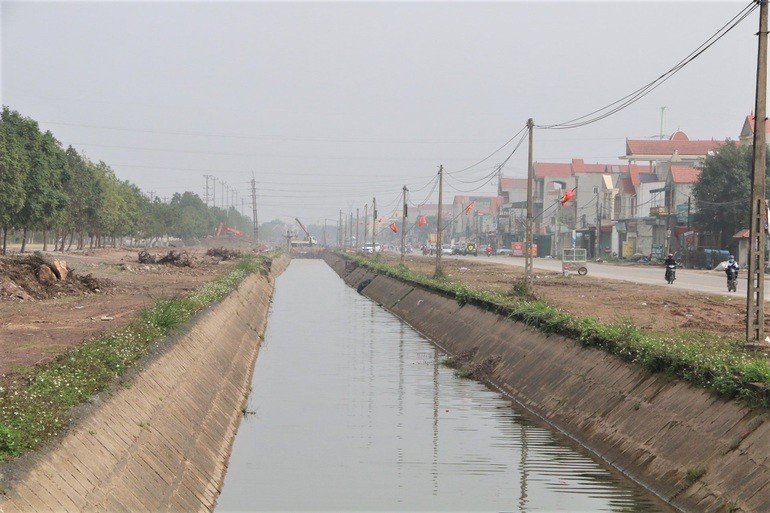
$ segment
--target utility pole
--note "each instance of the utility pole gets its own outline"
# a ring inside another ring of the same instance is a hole
[[[212,205],[215,209],[216,207],[216,184],[217,180],[216,177],[212,177],[213,182],[212,191]]]
[[[532,244],[533,232],[533,183],[534,179],[533,158],[533,128],[534,126],[533,119],[529,117],[527,125],[529,131],[528,152],[527,208],[526,221],[525,250],[525,290],[528,295],[532,294],[533,282]]]
[[[253,177],[251,182],[252,196],[252,204],[253,226],[253,230],[255,241],[259,242],[259,228],[257,214],[256,189],[256,183]]]
[[[750,227],[747,299],[747,344],[764,344],[764,256],[766,243],[765,224],[765,213],[767,209],[766,194],[766,121],[768,14],[768,0],[760,0],[760,16],[758,38],[758,49],[753,150],[751,221]]]
[[[207,174],[204,174],[205,182],[205,201],[204,201],[207,207],[209,204],[210,195],[209,192],[209,181],[212,176]]]
[[[595,252],[594,259],[599,258],[600,244],[600,235],[601,231],[600,228],[601,222],[599,205],[600,189],[601,188],[597,187],[596,200],[596,211],[595,234]]]
[[[359,230],[360,220],[359,213],[359,209],[357,206],[356,213],[356,233],[355,244],[353,247],[354,252],[359,245],[360,245]]]
[[[343,238],[342,229],[343,225],[342,220],[342,210],[340,210],[339,213],[339,218],[337,234],[337,239],[338,247],[342,248],[343,246],[342,242]]]
[[[443,165],[440,165],[438,173],[439,179],[439,188],[437,220],[436,254],[435,275],[439,276],[443,273],[441,265],[442,241],[442,207],[443,185]]]
[[[349,246],[352,250],[353,246],[353,217],[352,210],[349,214]]]
[[[403,199],[403,212],[402,216],[401,237],[401,264],[404,264],[405,256],[405,247],[406,223],[408,211],[407,200],[407,194],[408,190],[405,184],[402,189]]]
[[[376,252],[376,225],[377,215],[376,202],[376,198],[373,198],[373,218],[372,241],[372,246],[373,256]]]
[[[323,244],[326,249],[327,246],[327,219],[324,219],[323,239]]]
[[[364,220],[363,226],[364,226],[363,240],[365,243],[368,237],[368,204],[363,208],[365,209]]]

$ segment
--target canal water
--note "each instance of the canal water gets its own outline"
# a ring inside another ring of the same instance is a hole
[[[237,434],[217,511],[442,511],[579,512],[667,512],[671,511],[628,481],[607,469],[518,409],[507,398],[473,381],[456,377],[453,371],[442,364],[445,355],[409,326],[349,287],[321,260],[294,260],[278,279],[265,339],[256,362],[248,407]]]

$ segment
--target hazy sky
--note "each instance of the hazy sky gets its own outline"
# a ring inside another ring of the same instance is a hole
[[[162,198],[188,189],[204,197],[205,174],[217,178],[217,206],[221,205],[221,181],[238,191],[237,206],[250,212],[252,174],[256,180],[259,221],[299,218],[307,224],[337,221],[340,212],[362,212],[375,196],[380,214],[399,208],[402,185],[409,187],[411,205],[438,201],[432,186],[441,163],[449,174],[444,189],[444,202],[459,194],[494,194],[497,181],[485,179],[510,153],[519,138],[473,169],[462,170],[484,159],[519,132],[531,116],[538,126],[566,121],[612,103],[665,73],[710,37],[751,2],[723,2],[406,2],[400,3],[174,2],[0,2],[2,22],[2,103],[39,122],[41,127],[94,161],[104,160],[119,176]],[[625,139],[657,136],[661,129],[661,107],[665,106],[665,134],[681,128],[693,139],[736,139],[746,116],[754,109],[758,9],[713,46],[647,96],[607,119],[573,130],[535,130],[534,160],[559,163],[582,157],[586,162],[617,163],[625,151]],[[527,157],[525,141],[503,168],[504,177],[525,177]]]

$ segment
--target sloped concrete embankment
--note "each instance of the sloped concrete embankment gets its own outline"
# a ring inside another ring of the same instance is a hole
[[[0,509],[3,513],[41,511],[209,511],[213,509],[223,480],[229,455],[249,390],[254,363],[265,328],[274,279],[288,265],[288,258],[274,259],[270,277],[254,274],[247,278],[238,289],[202,316],[164,352],[151,360],[128,384],[111,392],[52,448],[30,456],[22,463],[24,468],[0,497]]]
[[[770,453],[770,423],[763,412],[757,412],[661,374],[652,374],[598,350],[584,347],[572,340],[536,331],[523,324],[473,305],[459,305],[453,298],[365,270],[335,256],[328,256],[327,261],[348,284],[400,317],[453,355],[471,354],[470,366],[480,370],[484,378],[524,406],[675,507],[688,512],[770,512],[770,473],[767,466]]]

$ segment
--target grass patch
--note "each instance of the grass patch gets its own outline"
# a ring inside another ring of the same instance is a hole
[[[161,298],[151,307],[140,312],[136,319],[118,331],[87,341],[62,353],[49,363],[32,370],[26,378],[15,381],[5,388],[0,387],[0,462],[38,447],[56,435],[70,422],[72,408],[84,402],[98,392],[104,390],[146,353],[151,342],[168,335],[210,304],[222,299],[238,286],[246,276],[261,269],[266,257],[249,255],[244,257],[226,274],[208,283],[185,297]]]
[[[515,285],[510,293],[506,293],[475,290],[450,280],[447,276],[433,277],[407,269],[361,258],[344,256],[373,271],[453,297],[460,305],[473,304],[508,316],[546,333],[554,333],[576,340],[585,346],[597,348],[613,354],[627,362],[638,365],[652,372],[661,372],[714,392],[725,398],[742,400],[751,407],[770,408],[770,364],[764,354],[744,350],[743,340],[692,330],[676,330],[665,332],[654,332],[643,330],[627,321],[605,325],[590,317],[580,318],[540,301],[526,298]]]

